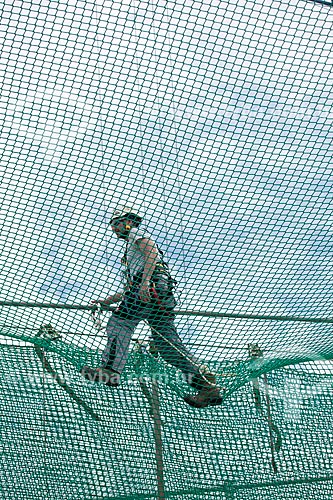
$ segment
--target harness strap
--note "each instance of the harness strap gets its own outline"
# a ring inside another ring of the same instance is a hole
[[[163,258],[164,254],[155,241],[158,252],[161,258],[161,260],[155,264],[155,268],[152,277],[152,282],[154,279],[154,273],[158,272],[166,274],[168,277],[169,283],[168,283],[170,291],[173,289],[177,282],[171,275],[168,264]],[[126,243],[125,252],[121,260],[121,264],[125,265],[126,271],[125,270],[127,285],[131,287],[137,280],[141,273],[139,273],[131,278],[128,262],[128,248],[129,244],[128,241]]]

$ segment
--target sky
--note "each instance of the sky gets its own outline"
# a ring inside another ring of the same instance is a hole
[[[118,202],[135,203],[146,211],[145,224],[166,254],[178,285],[177,296],[181,309],[256,314],[332,317],[332,210],[332,53],[330,37],[333,19],[332,9],[309,1],[256,2],[182,1],[31,1],[5,0],[1,17],[2,61],[0,72],[2,123],[1,137],[1,240],[1,300],[87,304],[93,298],[102,298],[121,287],[120,259],[124,250],[108,228],[108,217]],[[265,325],[205,322],[212,345],[207,355],[217,352],[221,336],[232,346],[245,348],[248,339],[280,338],[276,325]],[[15,325],[37,325],[44,317],[41,311],[16,311],[14,316],[6,310],[3,317]],[[79,331],[89,322],[86,316],[52,316],[62,329]],[[310,343],[314,330],[287,325],[287,333],[296,349],[300,331],[312,349],[318,345],[319,337]],[[184,338],[198,340],[206,329],[192,321],[179,320]]]

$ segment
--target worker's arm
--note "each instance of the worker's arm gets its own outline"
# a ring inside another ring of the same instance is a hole
[[[123,294],[119,292],[107,297],[106,299],[94,300],[93,299],[92,303],[97,304],[108,305],[120,302],[122,300],[123,296]]]
[[[158,261],[159,255],[156,246],[152,240],[147,238],[143,238],[135,242],[138,246],[144,257],[145,263],[143,273],[142,280],[139,292],[140,299],[144,302],[150,302],[150,295],[149,291],[150,285],[150,281],[156,265]]]

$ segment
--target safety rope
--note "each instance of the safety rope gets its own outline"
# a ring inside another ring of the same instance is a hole
[[[258,320],[266,320],[286,322],[296,322],[322,324],[333,324],[333,318],[311,317],[302,316],[274,315],[238,313],[232,313],[213,311],[190,310],[174,309],[173,314],[181,316],[186,316],[205,317],[218,319],[235,319]],[[0,307],[2,306],[36,308],[45,308],[71,310],[82,310],[91,311],[96,309],[97,305],[67,304],[44,303],[38,302],[0,301]],[[115,306],[102,305],[102,311],[111,311],[115,309]]]

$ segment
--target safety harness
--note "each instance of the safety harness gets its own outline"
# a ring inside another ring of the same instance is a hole
[[[150,292],[151,292],[153,297],[158,300],[158,294],[156,290],[156,284],[161,276],[165,276],[167,284],[167,293],[170,294],[174,289],[177,283],[177,282],[171,275],[168,265],[163,259],[164,253],[155,242],[161,260],[155,264],[155,268],[152,275],[151,280]],[[126,284],[129,290],[140,285],[142,280],[143,270],[132,277],[130,273],[128,261],[128,242],[126,242],[126,246],[124,256],[122,257],[121,262],[125,267],[125,274]]]

